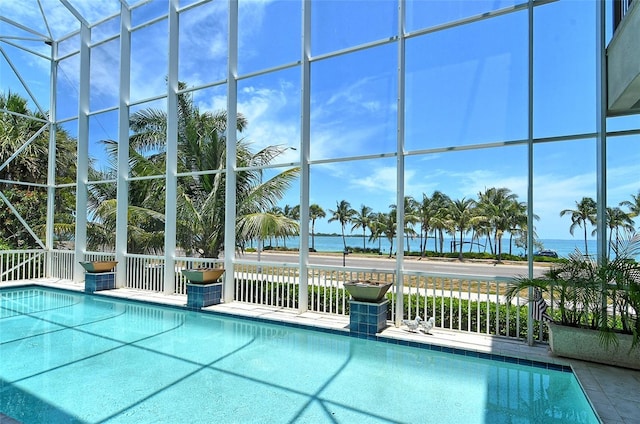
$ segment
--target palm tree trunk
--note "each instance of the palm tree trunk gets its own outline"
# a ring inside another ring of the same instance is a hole
[[[315,239],[314,235],[315,231],[314,229],[315,225],[315,220],[316,219],[312,220],[311,233],[312,242],[312,246],[311,246],[314,251],[315,249]]]
[[[363,254],[366,250],[366,228],[367,227],[363,226]]]
[[[460,246],[458,258],[461,262],[463,259],[462,245],[463,241],[463,231],[461,227],[460,238]]]
[[[588,248],[587,239],[587,235],[586,220],[584,223],[584,231],[585,249],[585,255],[588,256]]]

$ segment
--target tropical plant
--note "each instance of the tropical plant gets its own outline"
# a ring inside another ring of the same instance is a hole
[[[617,346],[616,333],[632,334],[634,347],[640,346],[640,321],[637,316],[640,309],[640,265],[635,259],[640,253],[640,234],[625,231],[615,248],[615,257],[594,259],[583,254],[578,250],[570,254],[567,261],[555,264],[540,277],[516,279],[506,292],[506,299],[510,301],[528,289],[539,290],[543,298],[550,300],[552,309],[551,318],[558,324],[576,327],[599,330],[602,343],[606,346],[612,343]]]
[[[452,201],[448,196],[440,191],[434,191],[431,197],[433,216],[431,222],[431,226],[435,233],[434,239],[437,239],[435,251],[438,251],[438,246],[440,254],[444,252],[444,232],[447,228],[448,222],[448,213],[450,205]]]
[[[573,235],[576,227],[582,227],[584,232],[585,255],[588,255],[587,232],[587,224],[596,225],[597,206],[596,201],[589,197],[583,197],[581,201],[576,203],[576,209],[565,209],[560,212],[561,217],[570,213],[572,223],[569,229],[571,235]]]
[[[623,206],[629,208],[628,214],[630,218],[634,218],[640,215],[640,191],[635,195],[631,195],[631,201],[627,200],[620,202],[619,206]]]
[[[336,201],[336,210],[328,210],[332,215],[328,222],[338,221],[341,224],[342,236],[344,246],[344,250],[347,251],[347,248],[345,234],[345,226],[349,223],[356,212],[351,206],[349,202],[345,200],[341,200],[340,202]]]
[[[315,223],[317,219],[326,217],[326,213],[319,205],[315,204],[311,204],[309,207],[309,218],[311,221],[311,232],[312,242],[311,249],[315,252]]]
[[[351,218],[353,225],[351,229],[352,231],[359,228],[362,228],[363,234],[363,251],[366,251],[366,229],[369,227],[371,220],[372,209],[366,205],[362,204],[359,210],[355,210],[355,212]]]
[[[0,238],[14,248],[26,249],[40,247],[45,235],[48,193],[46,189],[38,186],[47,182],[50,135],[51,126],[45,113],[38,110],[30,111],[27,99],[9,91],[7,94],[0,93],[0,182],[0,191],[4,197],[0,202]],[[56,127],[56,184],[68,184],[76,181],[76,142],[62,127]],[[71,240],[73,236],[75,205],[75,196],[72,190],[60,189],[55,192],[54,229],[58,241]]]
[[[463,261],[463,236],[474,222],[480,221],[481,217],[474,214],[474,210],[473,209],[476,204],[475,200],[472,199],[462,198],[463,199],[452,201],[448,210],[448,219],[450,224],[450,228],[454,231],[459,231],[459,251],[458,259]]]
[[[397,214],[395,211],[391,211],[385,214],[383,213],[379,214],[378,219],[379,230],[381,234],[385,236],[390,243],[389,258],[391,258],[393,253],[393,242],[396,237],[397,233]]]
[[[606,207],[606,214],[607,226],[609,230],[608,256],[611,256],[611,251],[615,244],[619,239],[619,234],[620,228],[627,231],[632,231],[634,227],[634,223],[630,216],[618,207]],[[615,233],[615,240],[614,237],[614,231]]]
[[[200,111],[189,92],[178,95],[178,172],[188,175],[178,179],[176,237],[179,246],[189,254],[200,250],[205,257],[218,257],[224,245],[225,226],[226,144],[226,112]],[[164,174],[166,153],[167,115],[165,111],[150,108],[132,114],[130,121],[131,135],[129,142],[131,177],[146,177],[132,183],[129,189],[129,251],[138,253],[162,249],[164,245],[164,222],[165,198],[164,179],[147,177]],[[252,151],[247,140],[239,139],[236,143],[236,165],[243,170],[236,172],[236,239],[242,247],[247,241],[266,235],[259,225],[265,225],[266,229],[276,231],[269,236],[279,237],[296,230],[290,219],[270,212],[298,174],[298,168],[288,169],[264,181],[262,170],[253,168],[268,164],[288,148],[281,146],[268,146],[256,152]],[[98,221],[104,225],[113,223],[108,218],[115,215],[115,200],[101,204],[95,212]],[[117,153],[118,142],[107,140],[106,144],[112,156]],[[239,113],[237,119],[237,130],[242,131],[247,125],[246,119]],[[180,82],[179,89],[185,89],[186,85]],[[273,220],[281,220],[277,226]]]

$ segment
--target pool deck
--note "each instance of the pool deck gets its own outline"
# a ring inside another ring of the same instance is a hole
[[[381,332],[378,336],[393,339],[411,341],[428,344],[530,360],[571,366],[574,372],[602,422],[606,424],[640,423],[640,371],[633,370],[562,358],[551,356],[547,345],[541,344],[529,346],[521,341],[492,336],[434,328],[431,335],[410,332],[405,329],[391,326]],[[300,313],[290,310],[235,302],[207,307],[203,309],[239,316],[263,319],[348,332],[349,317],[311,312]],[[95,294],[181,307],[186,305],[186,296],[161,294],[124,288],[120,289],[100,291]],[[47,279],[25,281],[7,282],[0,283],[0,288],[32,284],[84,292],[84,285],[71,282],[67,280]]]

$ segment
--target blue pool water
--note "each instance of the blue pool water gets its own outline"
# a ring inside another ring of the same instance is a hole
[[[342,335],[131,302],[112,300],[105,297],[31,287],[0,290],[0,413],[25,423],[294,423],[548,423],[594,423],[598,422],[573,373],[366,340]]]

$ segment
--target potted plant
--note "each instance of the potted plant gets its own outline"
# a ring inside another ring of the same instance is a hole
[[[510,301],[528,288],[541,293],[545,302],[550,302],[549,341],[552,352],[559,356],[640,369],[640,322],[637,317],[640,310],[640,265],[636,260],[640,252],[640,234],[630,233],[617,242],[613,257],[596,259],[582,255],[578,250],[571,254],[565,262],[555,265],[538,278],[519,278],[509,287],[506,297]]]

